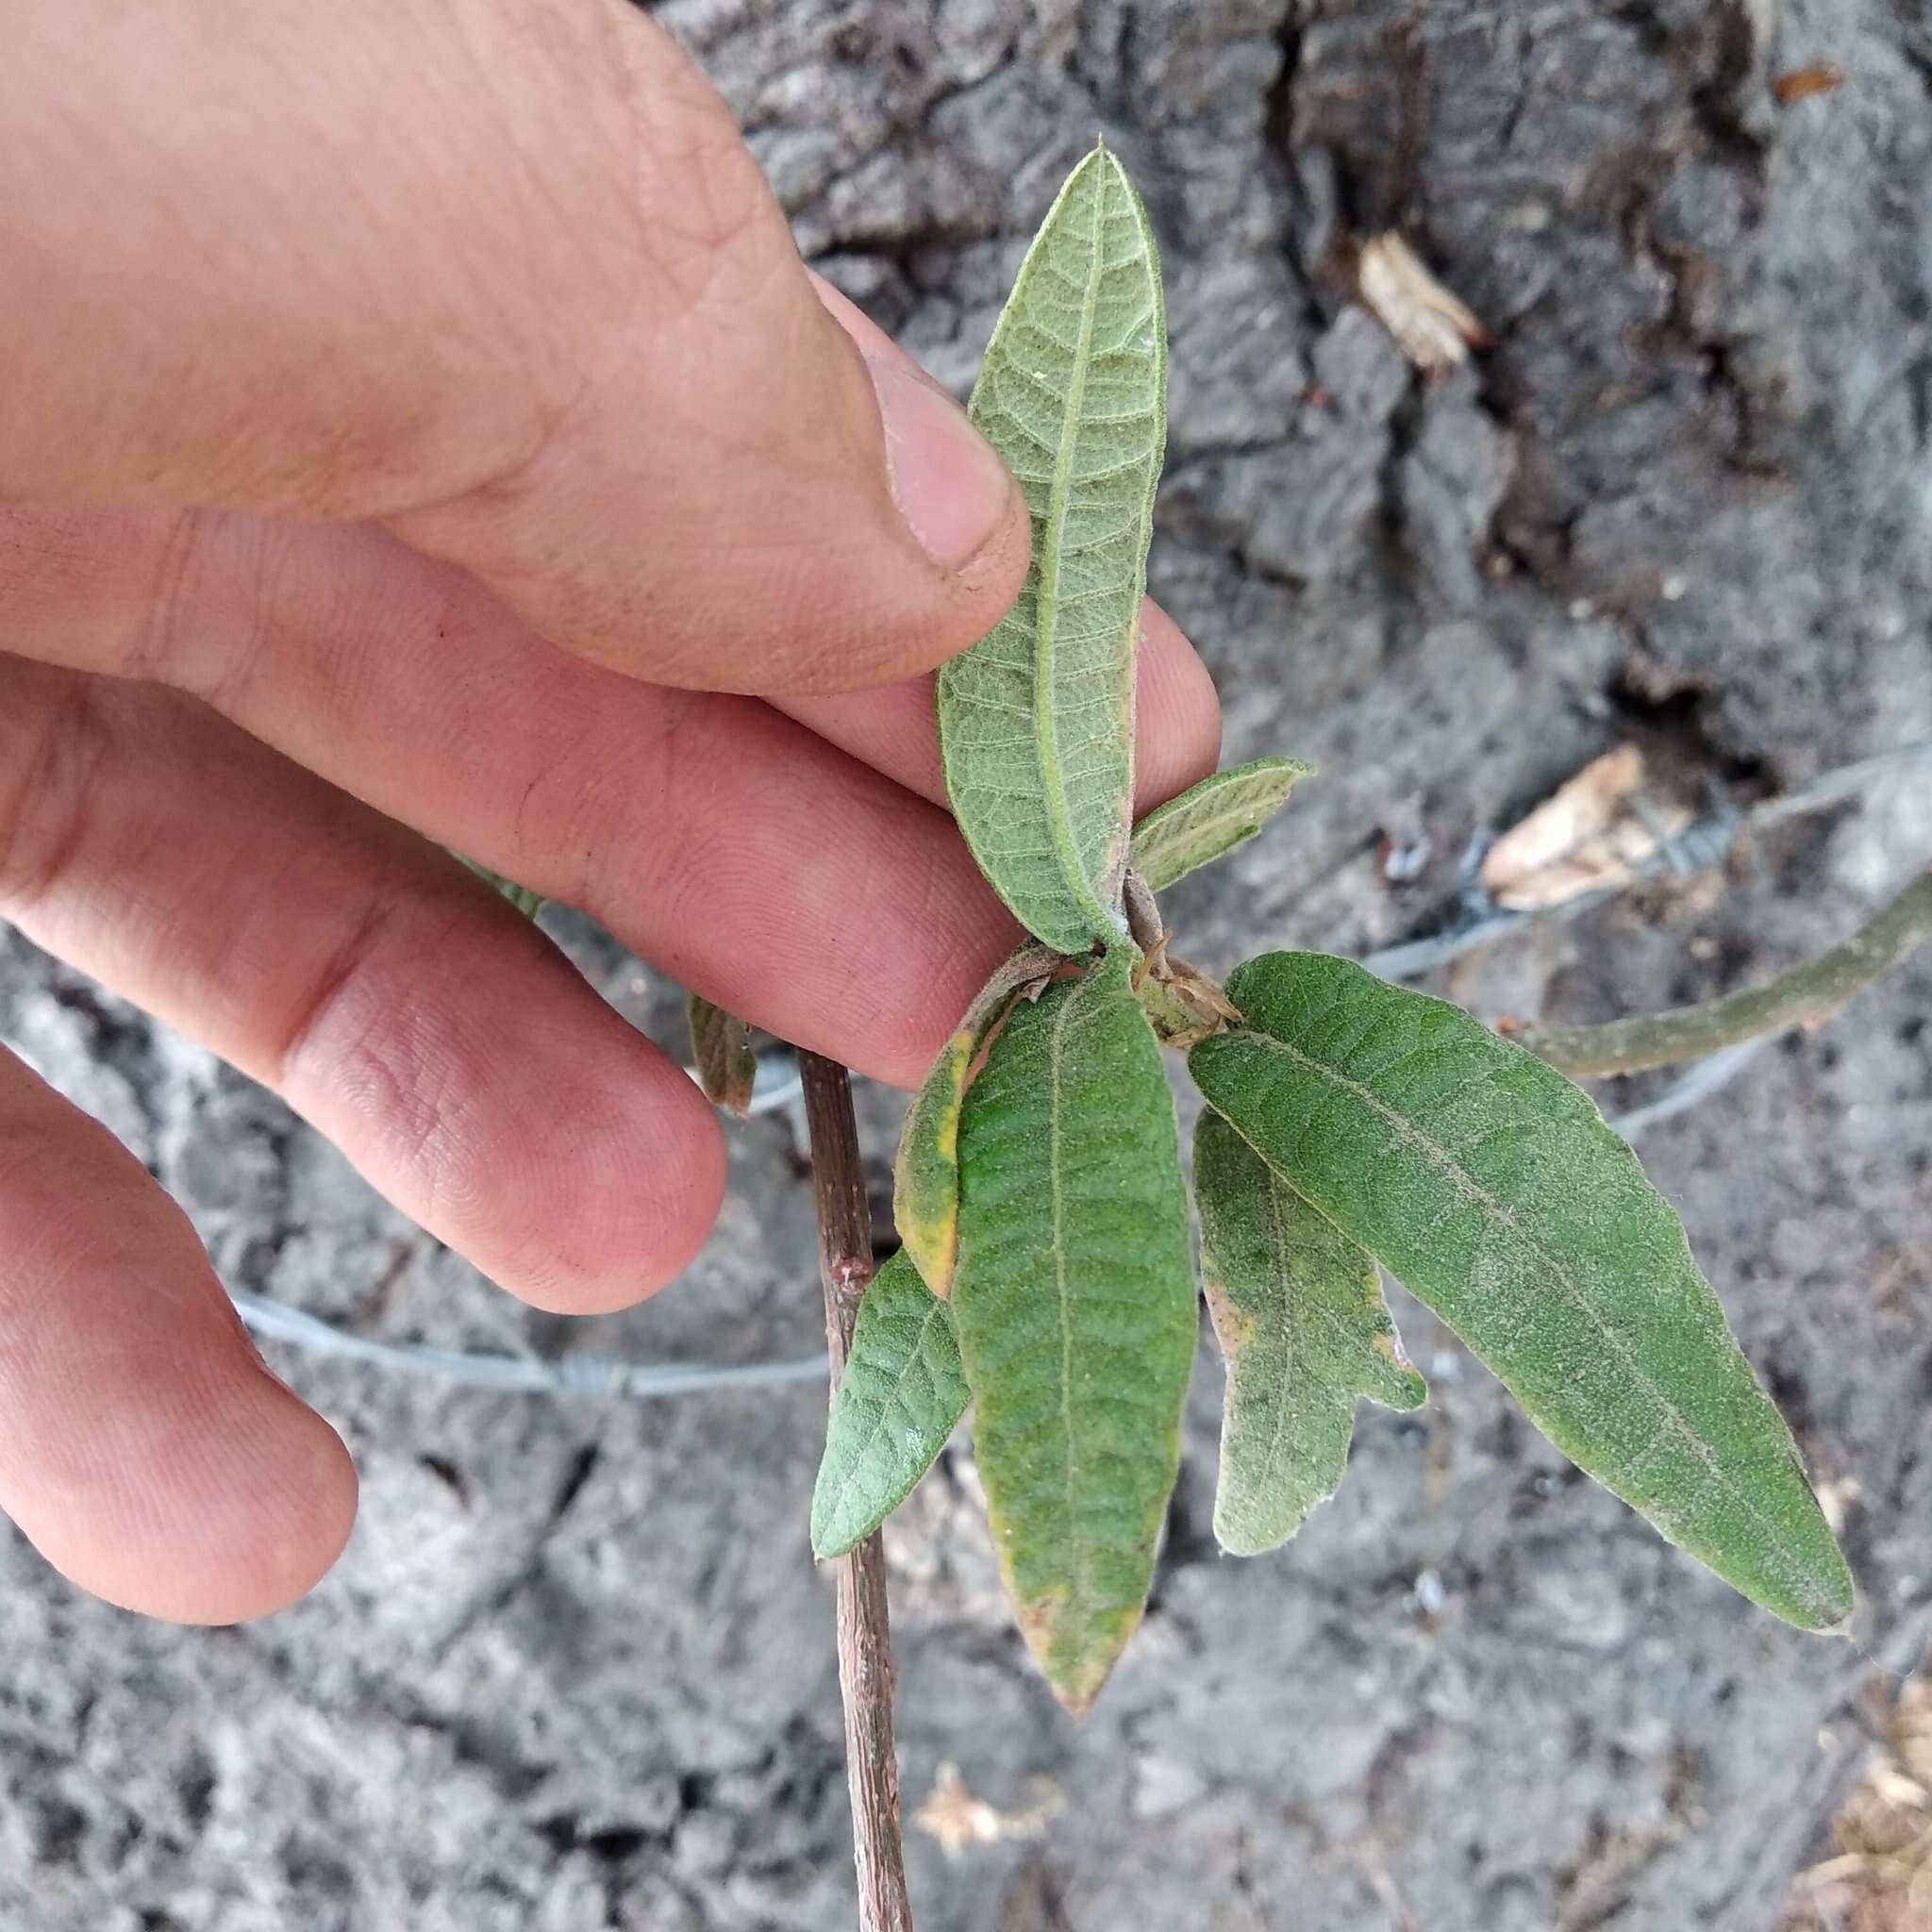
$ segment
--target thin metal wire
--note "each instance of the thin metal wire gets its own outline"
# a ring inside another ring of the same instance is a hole
[[[641,1363],[593,1355],[571,1355],[552,1359],[445,1349],[417,1343],[391,1343],[348,1332],[323,1319],[242,1290],[229,1290],[230,1296],[245,1324],[258,1335],[329,1356],[440,1378],[477,1389],[600,1399],[618,1396],[655,1397],[711,1390],[758,1388],[825,1380],[828,1357],[823,1353],[794,1359],[727,1365],[694,1363]]]
[[[1653,1101],[1607,1119],[1607,1124],[1627,1141],[1633,1141],[1650,1128],[1684,1113],[1732,1082],[1771,1041],[1772,1036],[1765,1036],[1726,1046],[1698,1061]]]
[[[735,1364],[639,1362],[588,1353],[552,1358],[443,1349],[426,1344],[388,1342],[353,1333],[315,1315],[233,1287],[227,1292],[243,1321],[255,1335],[326,1356],[483,1390],[588,1399],[652,1398],[711,1391],[741,1390],[824,1381],[830,1370],[824,1352],[792,1359]],[[749,1114],[763,1115],[794,1104],[803,1092],[797,1058],[789,1047],[775,1047],[760,1055]]]

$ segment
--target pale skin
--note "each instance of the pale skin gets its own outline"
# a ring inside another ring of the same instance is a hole
[[[667,974],[777,1033],[888,1080],[911,1085],[1014,937],[942,810],[928,674],[992,626],[1024,575],[1026,519],[1016,490],[956,409],[875,328],[809,275],[724,105],[658,27],[619,0],[0,1],[0,917],[279,1091],[400,1208],[525,1301],[562,1312],[607,1311],[653,1293],[692,1261],[721,1204],[724,1142],[696,1089],[441,844],[592,913]],[[327,1571],[350,1532],[356,1479],[343,1445],[255,1356],[185,1218],[112,1137],[0,1050],[0,1507],[73,1582],[124,1607],[186,1622],[233,1622],[288,1604]],[[1211,687],[1191,646],[1149,606],[1139,706],[1143,810],[1213,768],[1220,726]]]

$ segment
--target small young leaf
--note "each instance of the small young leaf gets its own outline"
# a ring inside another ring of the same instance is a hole
[[[1587,1096],[1550,1068],[1447,1004],[1393,988],[1344,959],[1276,953],[1241,967],[1226,987],[1248,1025],[1198,1045],[1190,1063],[1207,1098],[1299,1193],[1377,1257],[1498,1374],[1557,1447],[1745,1595],[1802,1628],[1835,1628],[1853,1607],[1851,1577],[1807,1481],[1790,1434],[1727,1330],[1720,1302],[1695,1268],[1680,1222]]]
[[[957,1257],[958,1204],[958,1122],[970,1077],[988,1041],[1018,997],[1045,984],[1058,964],[1058,957],[1044,947],[1030,943],[1018,949],[997,969],[945,1044],[914,1098],[905,1121],[894,1169],[894,1220],[901,1239],[933,1294],[949,1298]]]
[[[714,1105],[743,1118],[750,1108],[758,1068],[750,1024],[692,993],[688,999],[687,1015],[696,1071],[705,1095]]]
[[[1134,830],[1129,861],[1153,891],[1160,891],[1256,835],[1284,804],[1294,785],[1315,770],[1308,764],[1283,758],[1262,758],[1212,775],[1148,815]]]
[[[840,1557],[864,1540],[908,1496],[944,1446],[969,1401],[951,1314],[927,1290],[905,1251],[887,1260],[860,1299],[851,1350],[833,1407],[811,1508],[811,1541],[815,1556]]]
[[[1208,1308],[1227,1369],[1214,1528],[1220,1546],[1237,1556],[1259,1555],[1289,1541],[1314,1506],[1331,1496],[1344,1474],[1358,1396],[1407,1410],[1426,1400],[1426,1385],[1405,1357],[1384,1299],[1374,1259],[1277,1177],[1224,1119],[1208,1108],[1199,1120],[1194,1141],[1195,1195],[1202,1226],[1202,1270]]]
[[[1174,1108],[1156,1039],[1139,1012],[1124,952],[1110,955],[1082,980],[1050,985],[1036,1003],[1016,1006],[968,1093],[960,1123],[961,1206],[953,1310],[976,1413],[975,1442],[996,1551],[1021,1629],[1058,1696],[1075,1712],[1090,1705],[1140,1619],[1153,1577],[1156,1544],[1177,1469],[1178,1429],[1196,1338],[1195,1299]]]
[[[506,878],[460,854],[452,852],[463,865],[493,887],[517,911],[533,920],[547,902],[543,895]]]
[[[1023,924],[1056,951],[1077,955],[1122,933],[1119,900],[1131,824],[1134,675],[1154,495],[1165,438],[1165,329],[1156,245],[1141,204],[1119,160],[1101,146],[1073,171],[1034,242],[994,331],[971,404],[972,416],[1020,481],[1033,518],[1033,557],[1026,582],[1011,610],[991,636],[942,668],[938,682],[939,724],[948,796],[979,867]]]

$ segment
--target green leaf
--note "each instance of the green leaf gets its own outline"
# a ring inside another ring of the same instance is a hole
[[[949,1297],[957,1258],[958,1203],[958,1123],[970,1078],[987,1044],[1018,997],[1045,984],[1058,964],[1058,957],[1044,947],[1030,944],[1018,949],[995,972],[941,1050],[912,1102],[904,1124],[894,1171],[894,1221],[902,1241],[934,1295]]]
[[[1276,1176],[1221,1115],[1208,1109],[1197,1125],[1194,1145],[1195,1195],[1202,1226],[1202,1271],[1209,1312],[1227,1368],[1214,1529],[1224,1550],[1249,1557],[1278,1547],[1291,1538],[1313,1507],[1334,1493],[1345,1471],[1358,1396],[1396,1408],[1412,1409],[1426,1400],[1426,1384],[1406,1358],[1384,1299],[1375,1260]]]
[[[470,870],[496,889],[512,907],[526,917],[534,920],[547,901],[543,895],[506,878],[458,853],[452,851],[452,855]]]
[[[961,1207],[953,1310],[975,1409],[975,1444],[996,1550],[1023,1635],[1060,1700],[1076,1712],[1090,1705],[1141,1618],[1152,1580],[1157,1542],[1177,1468],[1179,1424],[1196,1338],[1196,1306],[1174,1108],[1158,1042],[1138,1009],[1124,952],[1109,956],[1081,981],[1057,983],[1012,1012],[967,1096],[960,1125]]]
[[[1190,1063],[1206,1097],[1300,1194],[1374,1254],[1493,1369],[1559,1449],[1748,1597],[1803,1628],[1834,1628],[1852,1609],[1852,1580],[1809,1488],[1790,1432],[1729,1334],[1719,1301],[1695,1267],[1680,1222],[1587,1096],[1549,1068],[1451,1006],[1389,986],[1347,960],[1277,953],[1241,967],[1226,988],[1249,1026],[1198,1045]]]
[[[811,1509],[811,1542],[816,1557],[841,1556],[870,1535],[910,1492],[944,1446],[969,1400],[951,1313],[926,1288],[904,1250],[886,1261],[860,1299],[851,1351],[832,1408]]]
[[[949,799],[979,867],[1021,922],[1046,944],[1071,955],[1121,937],[1120,896],[1131,825],[1134,673],[1155,491],[1164,444],[1166,345],[1157,248],[1141,204],[1119,160],[1100,146],[1069,177],[1031,248],[991,340],[971,404],[972,418],[1007,461],[1025,493],[1033,523],[1033,558],[1024,588],[997,629],[939,674],[939,726]]]
[[[1312,765],[1283,758],[1262,758],[1212,775],[1142,819],[1133,833],[1129,861],[1153,891],[1160,891],[1256,835],[1283,805],[1297,781],[1313,774]]]
[[[704,1092],[711,1103],[742,1118],[749,1111],[758,1066],[750,1024],[694,994],[688,997],[687,1014],[696,1071]]]

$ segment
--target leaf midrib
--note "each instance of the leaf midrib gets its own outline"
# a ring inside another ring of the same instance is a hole
[[[1080,1533],[1076,1503],[1079,1488],[1079,1474],[1074,1452],[1074,1428],[1072,1404],[1074,1341],[1066,1282],[1067,1245],[1061,1166],[1063,1150],[1062,1072],[1065,1032],[1085,987],[1080,987],[1064,998],[1055,1015],[1049,1057],[1049,1184],[1052,1205],[1052,1245],[1061,1343],[1061,1396],[1064,1487],[1067,1532],[1073,1554],[1071,1607],[1075,1608],[1084,1623],[1089,1591],[1089,1569],[1085,1538]]]
[[[1711,1479],[1767,1534],[1779,1570],[1797,1600],[1828,1616],[1834,1606],[1819,1597],[1807,1569],[1791,1570],[1783,1530],[1730,1475],[1713,1452],[1575,1283],[1561,1257],[1526,1229],[1509,1207],[1478,1183],[1456,1159],[1370,1089],[1273,1035],[1250,1029],[1247,1038],[1269,1051],[1278,1053],[1353,1097],[1387,1123],[1401,1141],[1417,1148],[1463,1195],[1492,1214],[1520,1242],[1543,1258],[1561,1293],[1582,1321],[1617,1357],[1640,1387],[1650,1391],[1668,1424],[1690,1447]],[[1243,1131],[1242,1136],[1266,1164],[1268,1152]]]
[[[1058,756],[1058,720],[1055,705],[1056,635],[1059,606],[1058,585],[1074,453],[1081,438],[1081,416],[1100,288],[1106,269],[1105,221],[1108,175],[1105,164],[1096,167],[1091,234],[1091,262],[1082,295],[1081,315],[1050,491],[1035,613],[1035,716],[1046,815],[1057,856],[1069,885],[1084,911],[1107,929],[1112,923],[1087,875],[1068,808]]]

